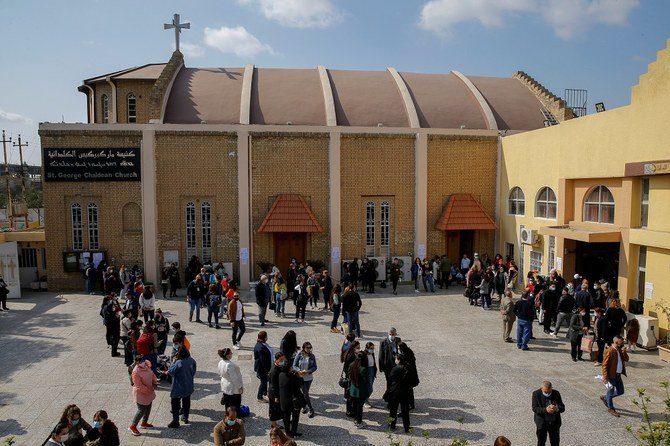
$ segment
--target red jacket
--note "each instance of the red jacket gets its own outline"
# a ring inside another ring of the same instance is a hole
[[[136,343],[136,350],[138,354],[142,355],[146,355],[153,352],[154,344],[154,335],[151,333],[143,333],[139,338]]]

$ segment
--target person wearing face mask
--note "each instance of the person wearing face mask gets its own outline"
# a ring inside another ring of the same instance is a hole
[[[308,414],[308,418],[313,418],[315,414],[314,410],[312,406],[309,391],[313,381],[313,374],[317,369],[316,359],[312,351],[312,344],[308,342],[304,342],[302,347],[302,351],[296,355],[292,365],[293,370],[297,372],[302,379],[302,390],[305,401],[305,406],[302,410],[302,414]]]
[[[167,373],[172,376],[172,380],[170,393],[171,403],[172,421],[168,425],[169,428],[180,428],[179,415],[181,410],[182,414],[181,420],[185,424],[189,424],[189,420],[191,397],[194,390],[194,379],[197,368],[196,362],[191,356],[188,349],[183,345],[179,349],[176,356],[176,360],[169,368]]]
[[[239,292],[235,292],[233,296],[233,300],[230,301],[228,305],[228,317],[232,328],[232,340],[234,349],[240,349],[241,345],[241,340],[246,330],[245,323],[245,316],[243,304],[240,300]]]
[[[602,380],[605,385],[607,390],[605,395],[600,397],[601,401],[606,405],[610,414],[616,417],[620,417],[613,404],[613,397],[624,395],[624,386],[622,376],[627,376],[625,364],[629,359],[626,347],[624,345],[624,340],[620,335],[614,336],[614,343],[605,351],[602,366]]]
[[[558,282],[559,281],[549,279],[547,287],[543,294],[542,301],[542,307],[544,315],[543,324],[544,331],[546,334],[550,334],[551,330],[552,321],[556,319],[556,311],[558,302],[562,292]]]
[[[87,432],[86,439],[87,441],[92,442],[100,446],[120,446],[120,441],[117,427],[109,418],[107,412],[103,410],[99,410],[94,414],[93,421],[93,429]]]
[[[284,354],[280,351],[277,351],[274,355],[274,361],[270,369],[268,376],[268,388],[269,418],[271,422],[271,428],[277,428],[277,420],[284,419],[279,400],[280,393],[279,392],[279,375],[281,372],[281,368],[286,358]]]
[[[218,365],[218,371],[221,378],[221,389],[223,393],[221,401],[225,408],[233,407],[239,409],[243,392],[243,381],[240,369],[238,365],[232,361],[233,353],[230,348],[225,348],[218,351],[219,356],[222,358]]]
[[[384,373],[388,387],[389,374],[395,365],[395,359],[399,351],[398,347],[401,341],[401,340],[397,335],[397,328],[391,327],[388,332],[388,336],[380,342],[379,349],[379,370]]]
[[[132,393],[133,399],[137,407],[136,413],[128,429],[134,437],[141,435],[137,427],[141,419],[142,421],[141,428],[153,428],[152,424],[148,423],[148,419],[151,412],[152,403],[156,396],[155,389],[157,386],[157,377],[152,371],[150,361],[145,360],[137,363],[133,369],[131,377],[133,385]]]
[[[564,323],[569,323],[573,310],[575,306],[575,301],[573,296],[569,292],[569,288],[565,286],[562,290],[562,294],[558,301],[557,308],[557,316],[554,331],[549,334],[552,336],[557,337],[561,327]]]
[[[412,389],[408,372],[404,358],[401,356],[397,356],[394,362],[394,366],[389,375],[389,380],[388,389],[383,398],[389,403],[389,426],[390,430],[395,430],[396,426],[398,408],[400,407],[403,424],[405,432],[409,432],[410,428],[410,397]]]
[[[302,381],[298,374],[291,368],[291,364],[284,358],[281,364],[281,370],[278,377],[279,402],[283,415],[284,427],[288,436],[293,438],[303,435],[297,432],[300,414],[304,401],[301,390],[302,385]]]
[[[571,357],[574,362],[583,360],[582,356],[584,352],[580,349],[583,336],[588,333],[588,329],[584,325],[583,319],[585,314],[584,308],[579,307],[576,313],[571,316],[567,337],[570,339],[571,347]]]
[[[69,434],[69,426],[67,422],[59,422],[55,427],[45,444],[50,445],[64,446],[64,442],[68,440]]]
[[[61,417],[60,421],[68,424],[68,438],[62,442],[66,446],[82,446],[85,444],[84,435],[84,431],[89,432],[92,428],[81,416],[81,411],[74,403],[66,407]]]
[[[369,408],[373,407],[369,400],[369,398],[373,392],[373,387],[377,372],[377,368],[375,356],[375,347],[373,342],[367,342],[365,346],[365,352],[367,361],[368,385],[368,398],[363,406]]]
[[[237,418],[237,411],[235,407],[232,406],[227,408],[226,413],[222,421],[216,424],[213,430],[214,442],[214,446],[235,446],[244,445],[245,441],[245,434],[244,423],[241,419]]]
[[[588,290],[588,280],[584,279],[581,284],[579,290],[575,294],[575,307],[581,307],[585,309],[588,316],[592,307],[593,309],[593,300],[591,295]],[[590,317],[587,317],[585,321],[585,326],[590,328]]]
[[[351,365],[355,359],[357,354],[361,351],[360,341],[353,340],[350,344],[346,351],[344,353],[342,361],[343,363],[343,373],[348,374]],[[354,416],[353,404],[352,399],[349,393],[348,388],[344,388],[344,396],[346,403],[346,416],[350,417]]]
[[[538,439],[537,446],[545,446],[548,435],[551,446],[559,446],[560,440],[561,414],[565,409],[560,393],[552,388],[552,383],[548,381],[544,381],[541,388],[534,391],[532,395],[532,409],[534,413],[534,419],[536,426],[536,434]]]

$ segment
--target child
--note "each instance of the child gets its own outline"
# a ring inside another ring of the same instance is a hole
[[[631,352],[636,351],[637,347],[637,343],[639,336],[639,332],[640,330],[639,321],[633,318],[627,321],[626,328],[626,342],[628,351]]]

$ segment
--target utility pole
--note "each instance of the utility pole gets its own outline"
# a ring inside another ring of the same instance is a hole
[[[26,196],[26,185],[25,170],[23,161],[22,148],[28,146],[27,142],[23,144],[21,142],[21,136],[19,133],[18,138],[18,143],[13,143],[13,147],[18,147],[19,151],[20,159],[20,171],[22,188],[21,189],[21,208],[19,216],[23,216],[25,225],[24,228],[27,229],[28,227],[28,214]]]
[[[13,222],[13,218],[11,208],[12,204],[10,184],[9,173],[9,168],[8,164],[7,155],[6,143],[11,143],[11,137],[8,141],[5,137],[5,132],[3,129],[2,134],[2,140],[4,156],[5,170],[5,176],[7,195],[7,214],[9,221],[11,230],[14,227]]]

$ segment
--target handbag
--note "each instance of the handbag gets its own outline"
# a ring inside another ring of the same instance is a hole
[[[306,401],[304,395],[300,392],[295,395],[292,399],[293,406],[294,410],[299,410],[305,407],[306,403]]]
[[[276,310],[276,303],[274,302],[270,302],[269,305],[269,309],[273,311]]]
[[[593,337],[589,336],[585,336],[582,338],[581,345],[581,351],[589,353],[593,352],[592,351],[593,341],[594,343]]]
[[[342,370],[341,376],[338,382],[338,385],[344,389],[347,389],[350,385],[350,381],[346,374],[344,370]]]

